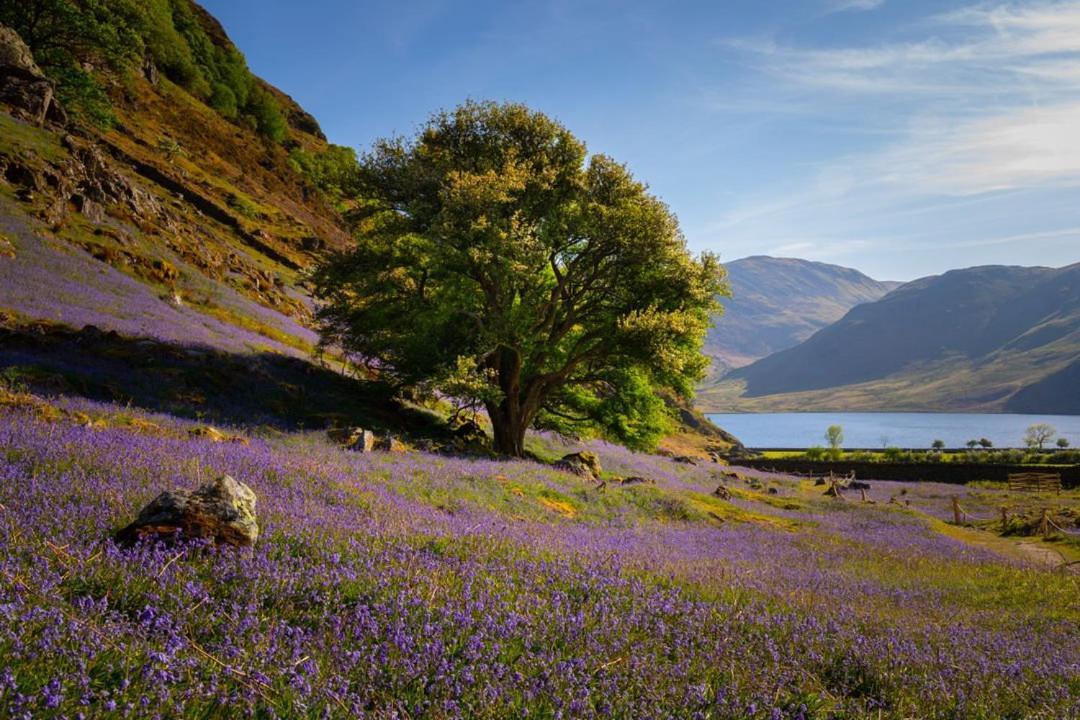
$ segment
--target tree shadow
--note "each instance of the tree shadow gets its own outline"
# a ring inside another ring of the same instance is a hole
[[[76,395],[213,423],[238,426],[266,425],[283,430],[353,425],[416,437],[441,437],[446,427],[432,414],[402,404],[384,382],[356,380],[308,360],[270,353],[246,354],[230,353],[203,346],[172,344],[149,338],[128,337],[89,326],[79,330],[39,323],[0,328],[0,377],[42,394]]]

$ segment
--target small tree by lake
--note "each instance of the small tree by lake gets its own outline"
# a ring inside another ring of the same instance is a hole
[[[1056,441],[1057,447],[1063,450],[1068,448],[1071,445],[1068,439],[1064,437],[1059,437]]]
[[[970,450],[974,450],[979,444],[979,441],[976,439],[971,439],[967,441],[966,445]]]
[[[989,449],[993,447],[993,442],[986,438],[980,438],[978,442],[979,446],[985,449]]]
[[[841,425],[835,424],[829,426],[826,431],[825,437],[830,449],[830,453],[834,459],[838,459],[841,453],[841,450],[844,439],[843,429]]]
[[[1052,438],[1057,432],[1055,428],[1047,423],[1037,423],[1029,426],[1025,432],[1024,441],[1027,447],[1042,450],[1046,442]]]
[[[935,439],[932,444],[932,448],[937,451],[944,450],[946,445],[944,441],[939,439]]]

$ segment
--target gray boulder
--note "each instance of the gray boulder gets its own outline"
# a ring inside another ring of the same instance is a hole
[[[66,116],[55,97],[53,86],[38,67],[28,46],[14,30],[0,24],[0,101],[12,106],[19,115],[37,125],[42,125],[47,120],[62,124],[66,122]]]
[[[115,539],[121,545],[131,545],[144,538],[155,538],[172,542],[180,531],[185,538],[212,539],[215,543],[247,548],[255,544],[259,531],[255,512],[256,496],[249,486],[225,475],[192,491],[176,490],[163,492],[141,511],[135,521],[118,532]]]
[[[576,453],[568,454],[555,463],[555,468],[586,478],[595,480],[599,478],[602,472],[602,468],[599,459],[594,453],[587,451],[583,451]]]
[[[376,439],[374,434],[369,430],[357,427],[335,428],[328,430],[327,435],[330,440],[340,444],[345,448],[354,452],[369,453],[376,449]]]

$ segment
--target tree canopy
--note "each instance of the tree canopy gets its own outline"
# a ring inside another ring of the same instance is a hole
[[[699,350],[719,296],[727,292],[723,268],[713,254],[690,255],[674,215],[621,165],[601,154],[588,157],[584,145],[559,123],[522,105],[468,102],[455,110],[434,115],[414,138],[381,140],[360,161],[357,182],[364,202],[356,217],[356,246],[327,260],[315,274],[324,342],[340,345],[403,386],[432,388],[484,406],[492,423],[497,451],[520,456],[528,427],[600,434],[633,447],[652,447],[669,425],[661,391],[688,397],[708,364]]]
[[[1046,442],[1052,438],[1056,433],[1056,429],[1047,423],[1036,423],[1029,426],[1025,431],[1024,441],[1027,446],[1041,450]]]

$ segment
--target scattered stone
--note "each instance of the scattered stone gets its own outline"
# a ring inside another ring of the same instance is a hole
[[[408,448],[404,443],[390,435],[386,435],[374,440],[374,450],[383,452],[400,453],[407,452]]]
[[[696,466],[698,464],[698,460],[693,457],[685,455],[678,456],[674,456],[670,459],[676,463],[692,465]]]
[[[466,420],[452,427],[452,432],[455,438],[468,442],[486,442],[487,436],[482,427],[475,420]]]
[[[376,449],[376,439],[372,431],[357,427],[348,427],[346,428],[332,428],[327,431],[328,439],[341,445],[347,449],[355,452],[368,453]]]
[[[554,467],[578,476],[595,480],[599,479],[602,471],[599,459],[594,453],[587,451],[582,451],[577,453],[568,454],[555,463]]]
[[[719,485],[716,490],[712,494],[713,496],[718,497],[724,500],[729,500],[732,498],[732,494],[728,488],[723,485]]]
[[[779,493],[778,489],[774,487],[769,487],[767,491],[768,495],[778,495]]]
[[[216,443],[227,442],[246,445],[249,442],[247,438],[240,435],[229,435],[211,426],[208,425],[204,426],[199,426],[189,429],[188,433],[191,438],[201,438]]]
[[[414,447],[417,451],[428,453],[437,453],[442,449],[440,445],[430,438],[422,438],[417,440],[413,443]]]
[[[129,546],[144,538],[155,538],[171,542],[179,532],[186,538],[212,539],[216,543],[248,548],[256,543],[259,532],[255,511],[256,495],[247,485],[225,475],[192,491],[176,490],[163,492],[139,512],[135,521],[117,533],[115,539],[120,544]]]
[[[191,438],[202,438],[216,443],[225,442],[229,439],[226,434],[209,425],[197,426],[189,429],[188,433]]]
[[[655,480],[648,478],[637,476],[622,478],[620,485],[628,485],[645,484],[656,485]]]

